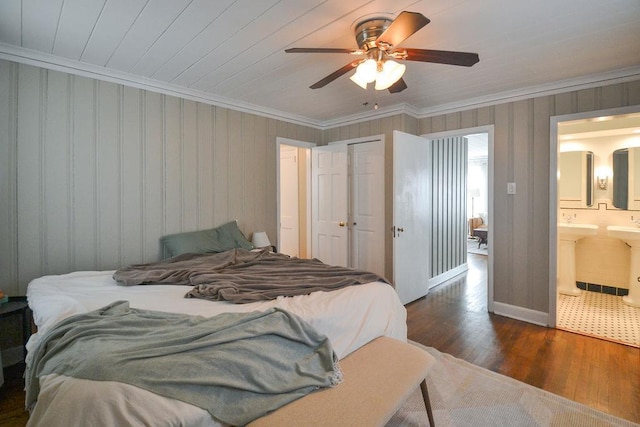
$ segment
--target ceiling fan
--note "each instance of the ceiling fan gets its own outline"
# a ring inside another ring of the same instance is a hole
[[[332,73],[310,86],[311,90],[321,88],[355,68],[356,72],[350,79],[366,90],[368,83],[375,83],[375,89],[380,90],[388,89],[392,93],[402,92],[407,86],[402,77],[407,66],[393,60],[402,60],[437,63],[470,67],[479,61],[479,57],[477,53],[405,48],[399,48],[398,45],[431,21],[420,13],[403,11],[393,20],[385,17],[369,18],[357,24],[355,28],[355,36],[359,49],[337,48],[289,48],[284,51],[288,53],[345,53],[357,55],[364,55],[364,58],[353,61]]]

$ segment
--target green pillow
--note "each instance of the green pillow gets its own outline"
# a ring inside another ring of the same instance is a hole
[[[212,229],[174,234],[161,237],[161,242],[169,252],[171,257],[186,253],[208,253],[223,252],[230,249],[239,248],[250,250],[254,248],[251,242],[247,240],[235,220]]]

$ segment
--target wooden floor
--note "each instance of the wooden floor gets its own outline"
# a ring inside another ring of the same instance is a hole
[[[410,339],[466,360],[472,363],[636,423],[640,423],[640,349],[567,332],[538,326],[487,313],[486,256],[469,254],[468,259],[470,269],[467,274],[430,291],[429,295],[408,305],[408,334]],[[0,388],[0,426],[24,426],[28,417],[23,408],[24,398],[21,365],[5,370],[5,385]]]
[[[468,261],[470,268],[467,274],[448,283],[430,290],[428,296],[407,305],[408,315],[408,335],[410,339],[453,355],[474,364],[505,375],[635,423],[640,423],[640,349],[555,329],[547,328],[487,313],[486,256],[469,254]]]
[[[4,369],[4,383],[0,389],[0,426],[5,427],[21,427],[26,425],[28,418],[28,412],[24,411],[25,395],[23,390],[24,386],[24,381],[22,377],[24,370],[24,364],[19,364]]]

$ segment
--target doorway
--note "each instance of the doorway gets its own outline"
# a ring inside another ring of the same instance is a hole
[[[467,167],[467,209],[468,229],[467,252],[473,254],[488,256],[488,232],[489,228],[488,213],[488,133],[477,133],[475,134],[464,135],[468,142]]]
[[[384,136],[371,137],[333,142],[326,146],[317,147],[310,143],[277,137],[277,183],[278,251],[293,256],[304,258],[315,257],[328,264],[348,266],[372,272],[385,277],[384,214]]]
[[[310,202],[310,157],[311,149],[315,144],[307,142],[278,137],[276,142],[277,148],[277,216],[278,220],[277,235],[277,250],[282,253],[301,258],[311,258],[311,224],[310,217],[311,213]]]
[[[608,226],[635,227],[631,219],[640,217],[640,205],[635,204],[640,198],[640,171],[636,171],[634,159],[636,152],[640,155],[640,113],[636,107],[596,111],[551,117],[550,254],[550,270],[558,273],[550,276],[550,326],[577,333],[640,348],[640,296],[635,279],[640,275],[633,262],[633,243],[609,234]],[[592,231],[587,235],[568,234],[565,230],[586,227]],[[576,191],[568,192],[574,180]]]
[[[493,155],[494,147],[494,125],[490,125],[422,135],[425,138],[432,140],[441,138],[458,137],[464,137],[475,140],[479,139],[486,140],[486,212],[482,214],[486,217],[485,224],[487,227],[487,240],[486,244],[487,260],[486,264],[487,302],[487,308],[489,312],[494,312],[493,259],[493,240],[491,237],[490,226],[494,221],[493,203],[494,197],[493,191],[494,173]],[[460,242],[461,245],[467,245],[467,234],[465,232],[464,241]],[[460,190],[461,191],[467,192],[467,187]]]

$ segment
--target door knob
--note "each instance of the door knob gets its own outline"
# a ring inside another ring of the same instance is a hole
[[[404,232],[404,228],[400,227],[392,226],[391,230],[394,238],[399,236],[399,233]]]
[[[342,227],[343,227],[347,224],[345,222],[341,221],[340,223],[339,221],[339,226]]]

